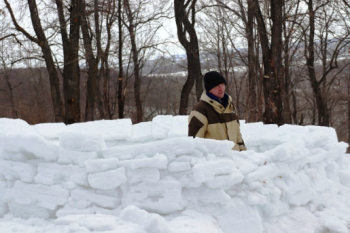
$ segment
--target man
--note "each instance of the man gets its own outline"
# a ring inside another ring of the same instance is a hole
[[[233,150],[241,151],[246,149],[244,142],[241,135],[238,115],[231,98],[226,92],[225,94],[226,81],[224,77],[219,73],[215,71],[210,71],[204,75],[204,83],[206,92],[203,93],[199,103],[195,105],[189,117],[188,135],[193,137],[208,138],[220,140],[229,140],[235,143]]]

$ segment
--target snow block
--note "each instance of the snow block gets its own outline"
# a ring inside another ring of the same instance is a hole
[[[97,134],[102,136],[102,139],[106,141],[111,140],[130,140],[131,136],[131,130],[132,124],[131,119],[126,118],[126,119],[105,120],[101,120],[86,122],[72,124],[67,126],[67,131],[83,133],[89,135]]]
[[[102,134],[89,132],[77,131],[69,131],[67,130],[60,134],[59,141],[59,146],[67,150],[86,152],[98,152],[105,148],[106,148],[106,144]]]
[[[52,185],[59,184],[63,186],[64,188],[69,189],[75,188],[78,185],[85,186],[85,187],[89,186],[87,179],[87,173],[85,169],[75,165],[63,165],[51,163],[42,163],[38,165],[38,173],[35,177],[35,183],[47,185]]]
[[[160,173],[158,169],[156,168],[140,168],[136,169],[131,169],[127,170],[128,183],[132,184],[136,183],[145,182],[158,182],[160,179]]]
[[[0,160],[0,173],[2,173],[7,180],[19,180],[30,183],[34,181],[34,178],[37,173],[37,171],[36,167],[30,164],[19,162],[8,161],[4,160]]]
[[[137,156],[141,154],[151,157],[158,153],[161,154],[165,154],[171,158],[181,155],[187,154],[191,154],[195,149],[195,144],[193,138],[189,138],[185,138],[165,139],[165,140],[140,144],[131,145],[123,146],[119,146],[108,148],[102,151],[102,155],[106,158],[117,158],[120,160],[126,160],[133,159]]]
[[[88,175],[88,181],[91,187],[97,189],[107,190],[114,189],[118,187],[127,181],[126,172],[124,167],[122,167],[115,170],[111,170],[104,172],[93,173]]]
[[[168,134],[172,125],[173,116],[171,115],[158,115],[152,119],[152,135],[154,139],[163,139],[168,137]]]
[[[119,160],[114,158],[110,158],[106,159],[99,159],[89,160],[85,162],[85,166],[87,171],[91,173],[104,172],[104,171],[113,170],[117,169],[119,166]]]
[[[105,195],[97,193],[96,192],[95,190],[81,189],[73,189],[69,198],[69,203],[71,207],[80,209],[84,209],[90,206],[95,205],[99,206],[103,208],[107,208],[112,209],[117,207],[120,203],[120,197],[118,196],[118,192],[116,191],[114,196]]]
[[[145,158],[135,159],[120,161],[119,164],[121,166],[132,169],[143,168],[155,168],[163,170],[167,169],[168,163],[168,159],[165,155],[156,153],[157,154],[150,158]]]
[[[64,205],[67,201],[69,196],[69,192],[58,185],[49,186],[38,184],[28,184],[20,181],[16,181],[13,187],[7,190],[4,198],[6,201],[11,203],[14,202],[18,204],[46,208],[44,209],[54,210],[60,205]]]
[[[81,167],[84,167],[85,165],[84,163],[89,160],[96,159],[97,159],[98,156],[96,152],[95,151],[89,152],[73,151],[62,148],[60,148],[59,153],[59,157],[57,161],[60,164],[70,164],[77,165]]]
[[[240,172],[236,171],[234,162],[230,160],[224,159],[221,160],[204,162],[196,165],[194,165],[193,170],[192,168],[194,180],[197,182],[204,182],[214,180],[215,176],[219,176],[226,175],[233,173],[238,173]]]

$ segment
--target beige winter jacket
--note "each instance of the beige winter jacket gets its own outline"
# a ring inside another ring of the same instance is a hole
[[[246,149],[240,130],[240,127],[238,119],[238,115],[235,107],[230,96],[228,102],[226,109],[218,102],[212,99],[204,92],[202,95],[199,103],[195,105],[189,116],[188,136],[221,140],[229,140],[235,143],[233,150],[241,151]]]

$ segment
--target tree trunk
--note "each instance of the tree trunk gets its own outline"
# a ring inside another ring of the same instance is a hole
[[[15,26],[16,30],[20,32],[33,42],[39,45],[43,54],[47,70],[49,74],[51,97],[54,109],[55,122],[64,122],[64,107],[60,91],[60,87],[58,75],[52,55],[50,47],[42,27],[38,13],[37,5],[35,0],[28,0],[28,4],[30,12],[32,24],[36,35],[36,38],[32,36],[26,31],[21,27],[18,24],[15,18],[11,7],[7,0],[4,0],[5,4],[9,11],[12,20]]]
[[[119,68],[118,87],[118,114],[120,119],[124,118],[124,110],[125,96],[123,90],[123,64],[123,59],[122,52],[123,48],[122,29],[122,7],[121,2],[124,0],[118,0],[118,16],[119,42],[118,52]]]
[[[193,68],[188,68],[188,75],[185,83],[181,91],[180,102],[179,111],[179,115],[186,115],[189,113],[187,112],[189,93],[190,95],[193,86],[195,82],[195,76],[200,70],[199,71],[194,69],[196,66],[196,59],[192,53],[187,53],[186,52],[187,56],[188,67],[192,67]]]
[[[104,115],[109,118],[107,119],[112,119],[114,114],[114,108],[111,106],[109,89],[110,81],[110,70],[108,62],[108,54],[105,55],[107,56],[102,59],[102,63],[105,65],[102,65],[103,69],[102,71],[103,83],[103,90],[104,104],[103,102],[104,110]]]
[[[66,29],[66,24],[64,14],[64,8],[63,4],[61,0],[56,0],[61,31],[61,35],[63,46],[64,59],[63,80],[63,85],[65,105],[65,124],[72,124],[81,121],[80,108],[80,73],[78,53],[79,47],[79,30],[80,26],[79,5],[79,0],[71,0],[70,5],[70,24],[69,37]]]
[[[297,114],[297,100],[296,96],[295,87],[292,87],[291,95],[292,99],[293,112],[292,113],[293,124],[300,124],[298,123]]]
[[[272,28],[271,45],[271,53],[272,57],[271,66],[273,70],[273,74],[276,81],[275,86],[274,94],[275,100],[277,107],[277,116],[274,123],[280,125],[284,124],[284,121],[283,101],[285,98],[284,80],[284,76],[282,66],[282,24],[283,20],[282,15],[283,3],[279,0],[271,0],[271,17],[273,24]]]
[[[131,39],[132,50],[132,54],[134,67],[134,93],[136,108],[136,123],[142,122],[143,116],[143,112],[141,98],[141,93],[140,95],[141,89],[140,69],[137,47],[136,48],[136,43],[134,31],[134,27],[130,25],[129,31]]]
[[[10,75],[8,71],[7,71],[5,67],[4,68],[4,75],[6,84],[8,87],[10,95],[10,101],[12,113],[12,117],[16,119],[16,118],[20,117],[18,115],[18,111],[16,109],[14,101],[14,97],[13,92],[14,88],[13,88],[11,83],[10,81],[10,77],[9,77]]]
[[[262,82],[263,78],[263,71],[260,67],[260,61],[259,56],[261,49],[260,51],[259,41],[260,39],[259,34],[255,36],[257,37],[255,41],[256,46],[255,51],[256,56],[255,57],[255,70],[256,76],[257,96],[257,110],[258,108],[257,119],[258,121],[262,121],[263,117],[263,104],[264,100],[263,91],[263,86]]]
[[[92,45],[92,35],[90,35],[90,30],[89,25],[87,20],[86,9],[85,1],[81,0],[80,2],[81,18],[82,16],[81,23],[81,27],[83,36],[83,40],[85,51],[88,68],[87,94],[86,100],[85,121],[91,121],[104,118],[103,106],[102,105],[100,89],[100,78],[98,74],[98,70],[99,58],[100,54],[94,55]],[[99,14],[97,6],[98,3],[97,0],[94,0],[95,28],[98,23],[98,14]],[[94,29],[98,31],[97,27]]]
[[[187,1],[186,6],[184,0],[174,0],[174,7],[175,17],[177,28],[177,33],[179,41],[186,51],[188,68],[188,75],[185,83],[182,89],[181,93],[179,111],[179,115],[187,115],[189,95],[193,86],[196,82],[196,90],[197,100],[198,102],[203,91],[202,77],[201,70],[201,66],[199,56],[199,51],[197,35],[195,29],[195,8],[196,0],[191,0]],[[188,17],[191,17],[191,21],[190,21]],[[185,9],[188,7],[190,9]]]
[[[110,73],[109,60],[110,48],[112,36],[112,27],[116,17],[115,10],[117,9],[116,6],[116,0],[113,0],[104,5],[105,6],[106,20],[106,32],[107,36],[106,45],[101,57],[101,66],[102,72],[101,76],[103,77],[103,88],[104,104],[103,102],[104,110],[104,115],[108,117],[110,119],[112,119],[115,112],[115,107],[114,102],[111,98],[109,90],[110,88]],[[101,52],[102,50],[102,46],[100,42],[99,44]]]
[[[139,57],[138,50],[136,44],[135,26],[134,23],[130,6],[129,1],[130,0],[126,0],[124,1],[126,8],[127,15],[129,23],[127,27],[130,36],[131,44],[132,55],[134,74],[134,93],[136,109],[136,123],[142,122],[143,116],[143,112],[141,98],[141,87],[140,70]]]
[[[35,0],[28,0],[28,4],[30,9],[31,18],[34,29],[38,39],[40,41],[39,45],[41,48],[45,61],[49,75],[50,79],[51,94],[54,107],[55,121],[58,122],[64,122],[64,108],[60,91],[59,86],[59,80],[58,75],[54,61],[52,56],[50,47],[44,32],[42,28],[38,13],[36,2]]]
[[[329,117],[327,109],[327,105],[324,101],[322,97],[322,94],[320,86],[320,82],[317,81],[314,66],[314,62],[315,58],[314,53],[314,45],[315,23],[315,15],[316,13],[313,8],[313,0],[309,0],[308,4],[309,16],[309,28],[310,26],[309,43],[307,48],[308,50],[308,55],[306,63],[308,70],[309,77],[310,81],[316,101],[316,105],[318,114],[318,124],[322,126],[329,126]]]
[[[282,48],[282,3],[278,0],[271,0],[271,19],[273,23],[271,31],[272,31],[271,38],[271,49],[269,45],[268,36],[265,24],[259,5],[258,0],[254,0],[252,1],[258,26],[263,57],[264,71],[263,88],[265,103],[265,111],[263,115],[263,120],[265,124],[276,124],[281,125],[284,123],[282,115],[283,110],[282,107],[283,91],[281,87],[283,83],[282,74],[281,56]]]
[[[284,111],[284,115],[285,123],[288,124],[292,124],[292,116],[290,104],[289,95],[289,86],[291,78],[290,79],[290,74],[289,67],[290,69],[289,58],[289,36],[285,35],[284,53],[285,58],[284,59],[284,83],[284,87],[282,87],[282,89],[284,88],[285,94],[282,96],[284,96],[283,101]],[[284,27],[285,29],[284,31],[286,32],[286,27]]]
[[[249,85],[248,106],[248,116],[247,121],[250,122],[254,122],[258,120],[257,117],[257,102],[256,104],[257,98],[256,76],[255,58],[254,37],[253,31],[254,27],[254,11],[251,4],[248,4],[247,21],[246,30],[248,46],[248,79]]]

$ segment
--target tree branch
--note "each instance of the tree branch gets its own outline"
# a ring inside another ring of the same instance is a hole
[[[38,44],[41,42],[36,38],[31,35],[17,23],[17,21],[13,13],[13,11],[10,4],[9,4],[7,0],[4,0],[4,1],[9,12],[12,20],[15,26],[16,30],[21,32],[30,40]]]

